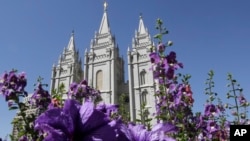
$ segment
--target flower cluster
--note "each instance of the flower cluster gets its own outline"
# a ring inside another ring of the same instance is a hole
[[[36,119],[35,124],[35,130],[39,130],[40,134],[44,136],[44,141],[66,141],[99,140],[122,140],[126,141],[125,135],[120,131],[119,127],[120,125],[118,121],[112,121],[108,119],[106,114],[99,110],[95,108],[94,104],[90,101],[86,101],[81,105],[77,100],[69,99],[65,101],[63,108],[52,108],[48,110],[42,114]]]
[[[166,42],[168,43],[163,43],[162,39],[163,35],[168,33],[162,25],[162,22],[159,18],[157,21],[157,28],[161,32],[154,37],[158,40],[158,44],[156,48],[151,52],[149,56],[152,64],[152,68],[154,79],[156,83],[157,90],[155,95],[156,97],[156,111],[155,115],[159,122],[163,121],[171,123],[175,125],[179,128],[178,132],[173,135],[176,139],[185,140],[189,140],[193,138],[197,134],[195,134],[197,130],[193,124],[195,121],[192,111],[191,107],[192,108],[194,100],[193,97],[193,93],[190,85],[188,81],[191,75],[176,74],[176,71],[181,68],[183,68],[183,64],[177,61],[177,56],[175,52],[171,50],[166,56],[165,54],[166,48],[174,44],[170,41]],[[181,83],[178,81],[181,76],[183,77]]]
[[[95,101],[99,101],[101,100],[100,91],[92,88],[90,86],[89,87],[87,82],[88,81],[84,80],[79,83],[79,84],[74,82],[71,84],[68,92],[68,97],[71,98],[76,99],[82,101],[84,100],[82,99],[89,99]]]
[[[176,74],[176,70],[183,68],[183,64],[178,62],[176,58],[176,53],[172,51],[165,55],[166,48],[173,44],[170,41],[165,44],[162,42],[163,35],[168,33],[166,29],[162,26],[163,22],[159,18],[156,28],[160,31],[155,37],[158,41],[158,45],[154,48],[149,56],[152,64],[152,68],[154,79],[156,83],[157,90],[155,95],[157,99],[156,100],[156,111],[155,115],[159,122],[164,121],[172,123],[178,127],[178,132],[172,135],[175,139],[180,140],[229,140],[229,128],[230,124],[247,124],[249,120],[246,117],[246,107],[250,105],[243,96],[241,88],[235,88],[239,86],[230,74],[228,77],[230,84],[229,84],[232,88],[227,95],[228,98],[235,98],[235,105],[231,105],[227,104],[227,108],[233,111],[233,116],[235,116],[235,121],[231,122],[227,120],[225,112],[226,110],[219,98],[218,100],[218,104],[215,104],[214,101],[216,99],[217,93],[213,92],[212,89],[214,87],[213,76],[214,75],[213,71],[208,72],[209,76],[206,83],[209,87],[205,89],[206,93],[209,97],[205,106],[205,110],[203,114],[199,113],[193,114],[192,107],[194,102],[193,95],[189,81],[192,76],[188,75]],[[180,84],[179,79],[182,75],[181,83]],[[239,95],[235,94],[240,91]],[[245,109],[240,111],[240,107],[241,108]]]
[[[35,129],[40,131],[39,132],[42,136],[44,141],[84,141],[93,141],[98,140],[109,141],[113,141],[117,140],[122,141],[140,141],[165,140],[169,141],[173,139],[165,135],[165,133],[176,132],[176,127],[170,123],[162,124],[158,124],[153,127],[151,131],[149,131],[142,125],[136,125],[131,123],[127,125],[123,124],[120,119],[110,119],[110,112],[116,109],[115,105],[107,105],[109,106],[103,104],[95,106],[93,102],[87,100],[81,105],[77,100],[69,99],[65,101],[64,107],[60,108],[53,108],[48,110],[42,114],[36,119],[35,124]]]
[[[8,103],[8,105],[10,108],[11,109],[16,109],[17,107],[17,105],[15,105],[19,102],[19,98],[20,96],[24,97],[27,96],[27,92],[24,90],[27,84],[27,81],[25,73],[23,72],[19,74],[18,75],[16,70],[13,70],[9,72],[5,72],[0,79],[0,94],[4,94],[3,95]]]
[[[35,91],[31,97],[29,103],[30,101],[31,106],[37,107],[38,108],[43,111],[47,109],[51,102],[51,98],[49,92],[46,90],[44,90],[41,83],[38,83],[38,85],[36,89],[35,90]]]

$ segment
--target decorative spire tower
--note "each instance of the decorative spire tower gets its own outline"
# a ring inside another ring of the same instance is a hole
[[[142,121],[146,120],[145,117],[139,117],[140,113],[139,112],[143,109],[142,105],[147,105],[148,110],[151,115],[155,111],[153,107],[155,107],[154,86],[153,74],[152,71],[149,71],[151,64],[149,57],[150,49],[152,47],[153,43],[149,34],[147,28],[145,28],[143,20],[142,15],[140,15],[139,20],[139,24],[138,31],[135,31],[135,36],[132,40],[132,50],[128,49],[127,53],[128,61],[128,72],[129,86],[130,108],[130,116],[132,121],[135,121],[137,119],[141,119]],[[151,107],[153,108],[148,108]]]
[[[95,33],[94,39],[91,40],[89,53],[87,50],[85,51],[84,66],[84,78],[88,81],[90,86],[99,89],[102,94],[102,98],[105,103],[117,103],[120,92],[119,93],[120,88],[124,81],[124,66],[123,68],[124,63],[123,59],[119,55],[119,49],[114,36],[111,33],[108,17],[107,10],[107,4],[108,3],[104,2],[104,11],[100,26],[99,31]]]
[[[76,50],[74,38],[74,31],[72,31],[70,39],[67,47],[65,48],[64,49],[62,54],[60,55],[59,60],[57,65],[53,65],[52,70],[51,87],[51,93],[53,89],[58,89],[61,84],[63,84],[65,87],[66,92],[68,90],[71,83],[74,82],[78,82],[82,80],[83,78],[83,74],[82,70],[81,61],[79,58],[79,52],[77,51]],[[64,98],[66,98],[66,95],[64,95]]]

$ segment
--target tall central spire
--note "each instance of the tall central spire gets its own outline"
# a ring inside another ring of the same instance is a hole
[[[109,33],[110,31],[109,23],[108,20],[107,11],[107,7],[108,5],[106,1],[104,3],[104,12],[101,23],[99,30],[99,34]]]
[[[141,13],[140,15],[139,25],[138,32],[139,34],[143,34],[146,33],[146,29],[143,22],[142,15]]]

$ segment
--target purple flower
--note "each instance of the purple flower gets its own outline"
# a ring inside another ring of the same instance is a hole
[[[123,131],[130,141],[157,141],[155,140],[164,141],[173,141],[175,140],[171,138],[167,136],[166,137],[166,133],[176,132],[177,130],[177,128],[173,125],[169,123],[159,123],[154,126],[151,131],[149,131],[142,125],[135,125],[130,123],[128,126],[128,127],[123,126],[122,131]]]
[[[2,93],[4,95],[8,97],[11,93],[10,91],[12,91],[19,94],[24,94],[22,93],[26,94],[26,91],[25,93],[24,89],[26,86],[27,82],[26,77],[24,72],[23,72],[19,74],[16,73],[16,71],[10,71],[9,73],[5,72],[2,76],[1,78],[0,76],[0,93]]]
[[[196,123],[196,128],[201,128],[201,129],[205,127],[206,127],[207,123],[206,125],[206,121],[205,121],[203,116],[201,115],[195,117],[196,119],[195,120],[197,124]]]
[[[205,115],[208,116],[214,116],[220,112],[219,110],[215,105],[211,104],[207,104],[205,107]]]
[[[51,101],[50,94],[47,92],[49,91],[47,91],[42,88],[42,84],[38,83],[38,87],[35,90],[35,91],[30,100],[31,104],[35,106],[43,109],[47,109],[47,108]]]
[[[157,64],[158,63],[161,61],[160,57],[156,52],[152,52],[152,54],[151,52],[149,56],[150,56],[151,63]]]
[[[164,64],[168,64],[166,65],[165,66],[166,70],[170,67],[175,70],[179,68],[183,68],[183,64],[178,62],[176,59],[176,53],[172,51],[173,52],[168,53],[170,54],[168,55],[164,58]]]
[[[166,56],[167,63],[170,64],[176,64],[177,62],[176,57],[176,53],[172,51],[169,53],[170,54]]]
[[[8,85],[7,83],[8,75],[9,74],[5,73],[0,77],[0,93],[3,93],[4,94],[6,89]]]
[[[168,91],[169,93],[173,93],[176,89],[176,84],[172,83],[168,83],[170,84],[167,84]]]
[[[163,43],[159,43],[161,44],[158,44],[157,49],[160,53],[164,52],[166,47]]]
[[[45,140],[57,141],[55,140],[69,141],[74,137],[75,129],[77,125],[77,118],[79,118],[79,112],[80,105],[77,101],[71,100],[66,100],[63,108],[56,108],[50,109],[43,113],[36,119],[35,124],[35,129],[39,131],[40,131],[40,133],[45,135],[44,141]]]
[[[20,137],[18,141],[29,141],[27,137],[28,136],[24,136]]]
[[[23,97],[27,96],[27,92],[23,89],[26,87],[27,81],[24,73],[17,74],[17,71],[13,71],[15,70],[9,72],[5,72],[0,78],[0,94],[4,94],[2,95],[5,96],[5,100],[8,101],[12,100],[13,101],[19,101],[19,97],[21,96]],[[16,103],[9,103],[9,106],[11,106],[15,104]]]
[[[18,83],[18,78],[15,72],[13,71],[11,71],[8,76],[8,80],[7,80],[9,83],[9,88],[16,89],[17,91],[18,85],[17,87]]]
[[[63,141],[72,141],[70,140],[79,141],[85,140],[87,141],[101,140],[105,141],[118,140],[128,141],[124,134],[120,130],[120,123],[107,119],[105,114],[95,108],[93,102],[87,101],[82,105],[78,102],[74,100],[70,99],[71,100],[66,100],[63,108],[55,108],[47,110],[47,111],[39,116],[35,122],[35,129],[40,131],[41,134],[45,134],[45,141],[54,141],[58,140]]]
[[[77,88],[78,84],[74,82],[72,83],[71,83],[69,88],[68,95],[71,96],[77,93]]]
[[[80,84],[74,83],[71,84],[70,87],[68,94],[70,97],[72,96],[76,98],[79,98],[88,97],[90,87],[85,84],[86,83],[81,82]]]
[[[127,141],[127,139],[124,134],[120,131],[120,123],[115,121],[110,121],[104,113],[94,108],[94,103],[90,102],[92,101],[87,101],[81,106],[80,111],[80,121],[79,132],[80,130],[81,134],[85,134],[85,136],[83,136],[82,135],[81,140],[90,140],[90,141],[95,139],[95,140],[99,139],[100,140],[107,141],[116,140]]]
[[[219,129],[218,130],[219,127],[215,121],[209,120],[207,124],[207,128],[206,128],[208,132],[208,133],[212,134],[218,131]]]
[[[18,91],[24,91],[25,86],[26,88],[27,83],[26,74],[23,72],[18,75],[19,80]]]
[[[98,91],[94,89],[89,86],[88,85],[87,81],[85,80],[84,80],[78,84],[74,82],[74,83],[71,84],[68,92],[68,97],[71,98],[76,99],[80,101],[83,101],[83,98],[88,99],[90,99],[94,101],[96,98],[100,98],[100,91]]]
[[[173,68],[168,68],[167,72],[166,73],[166,77],[169,79],[173,79],[174,77],[174,72],[175,72]]]
[[[125,134],[121,131],[121,126],[124,124],[122,124],[118,121],[114,120],[92,131],[88,132],[85,133],[86,136],[82,137],[80,141],[117,141],[129,141],[129,140]]]
[[[194,101],[192,94],[193,96],[193,94],[191,90],[191,89],[190,85],[183,84],[179,84],[181,85],[177,85],[179,86],[177,95],[179,95],[180,99],[184,104],[185,105],[192,105]]]
[[[238,99],[240,103],[240,105],[246,105],[247,103],[247,101],[243,95],[244,94],[240,94],[240,97],[239,95]]]
[[[99,103],[98,103],[96,107],[97,110],[103,112],[109,119],[111,115],[112,117],[112,114],[117,114],[118,112],[118,107],[120,106],[111,104],[106,104],[103,102]]]

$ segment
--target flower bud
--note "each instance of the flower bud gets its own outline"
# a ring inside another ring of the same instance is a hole
[[[167,46],[172,46],[173,44],[173,42],[172,41],[168,41],[167,44]]]
[[[162,43],[161,43],[157,46],[157,50],[161,53],[165,51],[165,45]]]
[[[246,115],[243,113],[241,113],[241,118],[244,119],[246,118]]]
[[[228,104],[226,104],[225,103],[224,108],[228,108]]]

